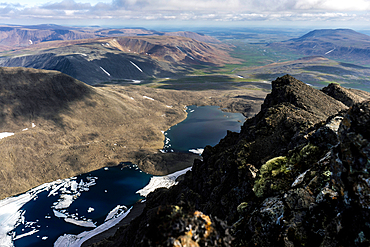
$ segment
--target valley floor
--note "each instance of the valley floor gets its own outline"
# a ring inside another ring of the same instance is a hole
[[[142,170],[154,175],[164,175],[191,165],[196,154],[162,154],[158,151],[163,147],[164,136],[162,132],[186,118],[185,105],[216,105],[228,111],[240,112],[249,117],[257,113],[268,91],[264,90],[252,90],[236,88],[225,90],[219,89],[194,91],[190,90],[175,90],[155,88],[144,86],[115,84],[96,87],[82,85],[89,92],[76,99],[70,100],[64,105],[57,104],[52,110],[48,109],[53,103],[41,101],[37,103],[38,111],[34,109],[27,110],[27,116],[21,115],[17,116],[21,110],[9,107],[9,111],[14,113],[5,116],[0,127],[0,133],[9,132],[15,134],[0,140],[2,147],[0,154],[3,158],[0,162],[0,172],[1,184],[0,198],[18,194],[44,183],[81,174],[107,166],[113,166],[123,162],[132,162],[138,164]],[[27,89],[26,96],[19,97],[12,105],[28,106],[32,97],[38,97],[39,92]],[[18,69],[25,70],[29,73],[40,73],[30,69]],[[53,77],[55,72],[47,72]],[[23,92],[21,87],[16,93]],[[47,92],[52,100],[51,92]],[[47,114],[42,111],[46,108]]]

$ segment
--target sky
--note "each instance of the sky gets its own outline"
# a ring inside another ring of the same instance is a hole
[[[13,0],[6,2],[0,2],[0,24],[48,24],[90,26],[94,25],[107,26],[144,26],[163,25],[174,26],[178,25],[219,26],[282,26],[303,27],[308,26],[362,28],[366,28],[370,20],[370,0]]]

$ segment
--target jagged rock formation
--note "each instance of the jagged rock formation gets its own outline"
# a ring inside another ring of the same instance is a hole
[[[350,109],[341,102],[323,93],[329,90],[347,91],[340,87],[332,85],[320,92],[287,75],[272,81],[273,88],[271,94],[267,96],[259,114],[245,122],[240,134],[231,132],[214,147],[206,147],[202,159],[194,162],[192,172],[188,172],[180,183],[169,190],[159,189],[147,197],[147,205],[143,214],[131,223],[128,227],[117,232],[114,238],[105,241],[104,246],[199,246],[199,244],[187,245],[169,240],[185,235],[189,235],[189,212],[199,211],[227,224],[231,229],[225,226],[219,228],[214,220],[211,225],[217,229],[219,242],[215,241],[211,245],[228,246],[231,239],[231,246],[369,246],[370,242],[370,198],[369,167],[370,133],[368,129],[370,125],[370,102],[356,103]],[[167,209],[167,217],[163,216],[163,207],[172,209],[177,206],[163,206],[176,205],[187,210],[175,219],[182,218],[181,224],[188,224],[180,233],[174,233],[174,229],[179,229],[176,224],[168,224],[173,218],[173,211]],[[149,228],[154,218],[162,228],[157,229]],[[348,94],[348,99],[355,101],[359,99],[356,95]],[[197,241],[197,236],[191,241]]]
[[[337,84],[331,83],[333,84],[330,84],[326,87],[322,89],[323,92],[328,95],[334,98],[343,103],[347,106],[350,107],[355,104],[361,102],[365,99],[370,97],[370,93],[363,91],[360,90],[343,88]]]

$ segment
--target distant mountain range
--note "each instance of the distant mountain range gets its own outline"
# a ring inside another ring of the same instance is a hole
[[[179,32],[164,32],[149,30],[142,28],[122,28],[114,29],[110,28],[90,27],[83,28],[62,26],[56,25],[47,24],[43,25],[26,26],[6,25],[0,25],[0,51],[4,51],[14,49],[18,47],[26,47],[44,42],[52,41],[71,40],[87,39],[107,37],[126,36],[141,36],[154,35],[165,36],[163,35],[172,36],[179,36],[191,38],[199,41],[206,42],[219,43],[220,41],[210,36],[205,35],[192,32],[187,32],[183,31]]]
[[[269,44],[270,47],[288,52],[298,53],[307,56],[323,56],[332,59],[348,61],[363,65],[370,64],[370,36],[356,32],[350,29],[323,29],[321,30],[314,30],[298,38],[292,39],[282,42],[278,42]]]
[[[161,33],[139,29],[110,29],[110,31],[103,29],[72,29],[68,30],[51,26],[42,26],[41,29],[3,27],[4,31],[0,33],[4,37],[8,34],[6,38],[1,39],[0,44],[7,44],[11,42],[16,44],[14,49],[3,53],[3,57],[0,57],[0,66],[7,67],[25,67],[50,70],[57,70],[89,84],[120,80],[135,81],[159,77],[162,78],[173,77],[181,73],[189,72],[189,65],[207,65],[218,66],[228,63],[239,63],[238,59],[232,58],[228,53],[228,46],[217,44],[217,40],[209,36],[188,32]],[[123,35],[113,37],[95,38],[104,35],[108,36],[115,35]],[[216,43],[211,44],[199,40]],[[32,42],[27,44],[27,40]]]

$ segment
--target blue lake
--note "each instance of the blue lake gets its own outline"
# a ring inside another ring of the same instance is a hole
[[[100,169],[89,173],[78,176],[70,180],[80,184],[82,179],[84,183],[94,180],[95,184],[88,186],[82,186],[75,191],[80,194],[68,207],[61,209],[55,209],[54,203],[57,202],[61,194],[71,194],[71,186],[63,186],[52,195],[49,196],[51,189],[37,194],[36,200],[33,200],[27,203],[20,209],[24,211],[24,222],[14,229],[16,237],[29,232],[37,230],[33,235],[26,236],[14,241],[14,245],[18,247],[47,246],[52,246],[58,237],[65,233],[76,234],[93,229],[92,227],[84,227],[74,224],[65,222],[63,217],[56,217],[53,209],[70,217],[80,221],[91,222],[99,225],[103,223],[108,213],[118,205],[122,205],[130,207],[143,197],[135,192],[147,185],[152,176],[141,171],[135,166],[129,163],[128,167],[119,166]],[[67,188],[67,193],[64,193],[62,188]]]
[[[59,180],[33,191],[27,193],[33,198],[17,211],[21,214],[15,228],[7,234],[12,236],[14,245],[18,247],[33,247],[51,246],[62,234],[78,234],[84,231],[89,231],[102,224],[110,212],[118,205],[122,206],[119,212],[125,211],[123,206],[130,207],[143,198],[136,192],[148,184],[152,176],[139,170],[137,166],[130,163],[126,163],[115,167],[104,168],[64,180]],[[184,121],[172,127],[165,132],[166,139],[163,151],[168,152],[187,152],[191,149],[203,148],[207,145],[216,145],[226,134],[228,130],[239,132],[245,118],[242,114],[222,112],[217,106],[191,106],[186,109],[188,116]]]
[[[193,105],[186,108],[188,115],[186,119],[178,124],[172,127],[164,133],[166,137],[163,150],[166,152],[189,152],[190,149],[196,149],[203,148],[208,145],[214,146],[219,143],[220,140],[226,136],[228,130],[236,132],[240,132],[240,129],[245,120],[245,117],[239,113],[222,112],[218,106],[195,106]]]

